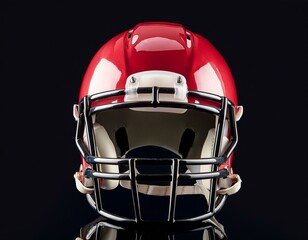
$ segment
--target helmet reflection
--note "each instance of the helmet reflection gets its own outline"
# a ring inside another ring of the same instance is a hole
[[[150,239],[169,240],[173,239],[174,240],[188,239],[193,240],[212,240],[216,239],[223,240],[228,239],[224,230],[224,226],[219,223],[215,218],[211,218],[201,222],[192,224],[166,228],[166,227],[159,225],[153,225],[146,227],[141,228],[136,226],[132,227],[123,225],[118,225],[117,222],[111,222],[102,217],[100,217],[80,228],[80,236],[74,240],[128,240],[145,240]]]

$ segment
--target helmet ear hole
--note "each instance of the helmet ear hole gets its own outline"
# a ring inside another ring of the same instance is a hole
[[[190,149],[193,144],[195,137],[195,133],[192,129],[188,129],[187,127],[183,133],[180,144],[179,148],[179,152],[182,156],[182,158],[186,158],[188,154]]]

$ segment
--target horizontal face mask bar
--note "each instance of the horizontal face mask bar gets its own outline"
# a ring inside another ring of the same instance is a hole
[[[237,132],[234,109],[234,105],[227,98],[207,93],[192,91],[187,91],[187,96],[195,97],[216,102],[220,107],[216,107],[200,105],[196,103],[164,101],[159,101],[159,93],[165,93],[174,94],[175,90],[172,88],[163,88],[154,87],[150,88],[141,88],[137,89],[138,94],[147,93],[152,93],[152,101],[142,101],[114,103],[91,107],[93,102],[112,97],[118,97],[126,94],[126,90],[117,90],[96,94],[89,97],[84,97],[79,104],[79,117],[77,123],[76,137],[75,140],[81,154],[86,162],[90,164],[92,168],[85,171],[85,176],[90,177],[94,179],[94,195],[87,194],[88,201],[100,214],[115,221],[134,222],[142,222],[138,197],[137,184],[138,180],[160,179],[163,177],[165,181],[170,181],[170,202],[169,207],[168,222],[183,222],[201,221],[212,217],[221,207],[225,200],[226,195],[217,200],[216,191],[217,178],[225,177],[230,173],[225,169],[219,170],[219,166],[224,163],[231,154],[237,142]],[[101,158],[95,156],[96,148],[93,132],[92,114],[109,109],[126,108],[137,108],[140,107],[155,107],[182,108],[191,109],[208,112],[218,116],[217,128],[214,146],[214,157],[210,158],[186,159],[135,159]],[[205,214],[187,219],[174,219],[176,195],[176,189],[179,179],[210,179],[211,179],[209,199],[209,211]],[[110,179],[129,180],[131,183],[132,196],[134,205],[135,219],[130,219],[113,214],[103,209],[101,200],[100,181],[103,178]],[[141,164],[145,163],[149,160],[159,162],[159,164],[166,164],[172,162],[173,174],[138,174],[135,164],[137,162]],[[191,173],[179,174],[179,166],[182,162],[188,165],[213,164],[210,172],[206,173]],[[128,164],[130,173],[104,173],[98,170],[98,163],[102,163],[118,165],[123,164]],[[229,116],[231,137],[230,143],[224,153],[219,154],[222,138],[222,134],[227,115]],[[85,146],[83,139],[83,132],[85,128],[87,131],[88,146]]]
[[[115,158],[104,158],[91,156],[87,156],[85,159],[87,163],[91,163],[89,164],[95,163],[114,164],[118,165],[119,164],[128,164],[128,162],[133,158],[123,158],[119,159]],[[222,157],[218,157],[216,158],[207,158],[199,159],[201,158],[195,159],[181,159],[181,162],[186,164],[187,165],[191,165],[212,164],[220,164],[224,163],[224,158]],[[143,164],[148,164],[157,163],[158,160],[160,164],[164,164],[169,165],[168,161],[172,161],[171,159],[163,158],[158,158],[160,159],[154,158],[141,158],[146,160],[147,161]]]
[[[178,178],[181,180],[203,179],[216,178],[227,177],[229,173],[226,169],[222,169],[220,170],[215,172],[201,173],[178,173]],[[91,169],[86,169],[85,172],[85,176],[88,177],[101,178],[117,180],[131,180],[130,173],[112,173],[108,172],[94,171]],[[144,180],[153,181],[157,180],[166,181],[171,181],[172,179],[172,174],[141,174],[137,173],[136,175],[136,179],[139,180]],[[140,165],[145,164],[149,164],[147,159],[143,159],[137,158],[139,159],[129,159],[128,161],[129,165],[131,161],[138,161],[139,166]],[[166,159],[164,160],[158,159],[156,160],[157,164],[162,164],[162,161],[171,162],[178,161],[179,163],[178,164],[182,163],[182,159]],[[115,161],[111,164],[116,164],[116,159]],[[105,161],[101,161],[99,162],[103,162]]]

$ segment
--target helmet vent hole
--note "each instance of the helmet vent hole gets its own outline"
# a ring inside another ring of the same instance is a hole
[[[191,48],[191,35],[188,33],[186,33],[186,43],[188,48]]]

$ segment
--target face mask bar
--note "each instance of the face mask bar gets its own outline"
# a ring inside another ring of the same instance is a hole
[[[146,180],[153,181],[157,180],[170,181],[170,194],[168,218],[165,223],[186,222],[193,222],[208,219],[221,209],[226,199],[226,195],[216,195],[217,185],[217,178],[226,178],[229,174],[229,169],[219,169],[219,166],[227,161],[236,145],[238,141],[238,137],[235,116],[235,109],[234,104],[225,97],[221,97],[217,95],[195,91],[187,91],[187,97],[206,100],[217,104],[221,107],[208,106],[195,103],[184,102],[160,101],[159,94],[174,94],[176,90],[172,88],[146,87],[137,89],[137,94],[152,94],[152,101],[139,101],[115,103],[91,107],[94,102],[110,98],[123,97],[127,93],[124,89],[105,92],[84,97],[79,104],[79,114],[75,139],[78,148],[83,158],[93,168],[89,168],[84,171],[84,177],[94,179],[94,199],[87,193],[87,198],[91,206],[99,212],[102,216],[115,221],[129,223],[144,223],[145,221],[141,218],[140,205],[138,194],[138,181]],[[214,157],[210,158],[186,159],[167,159],[113,158],[104,158],[95,156],[96,148],[94,137],[92,121],[92,114],[97,112],[111,109],[126,108],[137,108],[140,107],[150,107],[154,108],[158,107],[177,108],[191,109],[208,112],[218,116],[217,127],[214,146]],[[176,197],[176,190],[179,180],[190,180],[211,179],[208,212],[199,216],[185,219],[175,219]],[[132,195],[135,218],[133,219],[123,217],[110,213],[103,208],[101,200],[100,183],[100,179],[129,180],[131,184]],[[165,165],[171,165],[172,169],[171,174],[139,174],[135,165],[154,163]],[[179,168],[180,164],[193,165],[212,164],[211,172],[189,173],[180,173]],[[129,167],[129,171],[124,173],[99,172],[98,164],[104,164],[125,165]],[[220,148],[222,141],[224,125],[228,116],[230,123],[230,143],[224,152],[220,154]],[[89,142],[88,148],[83,141],[83,132],[86,128]]]

